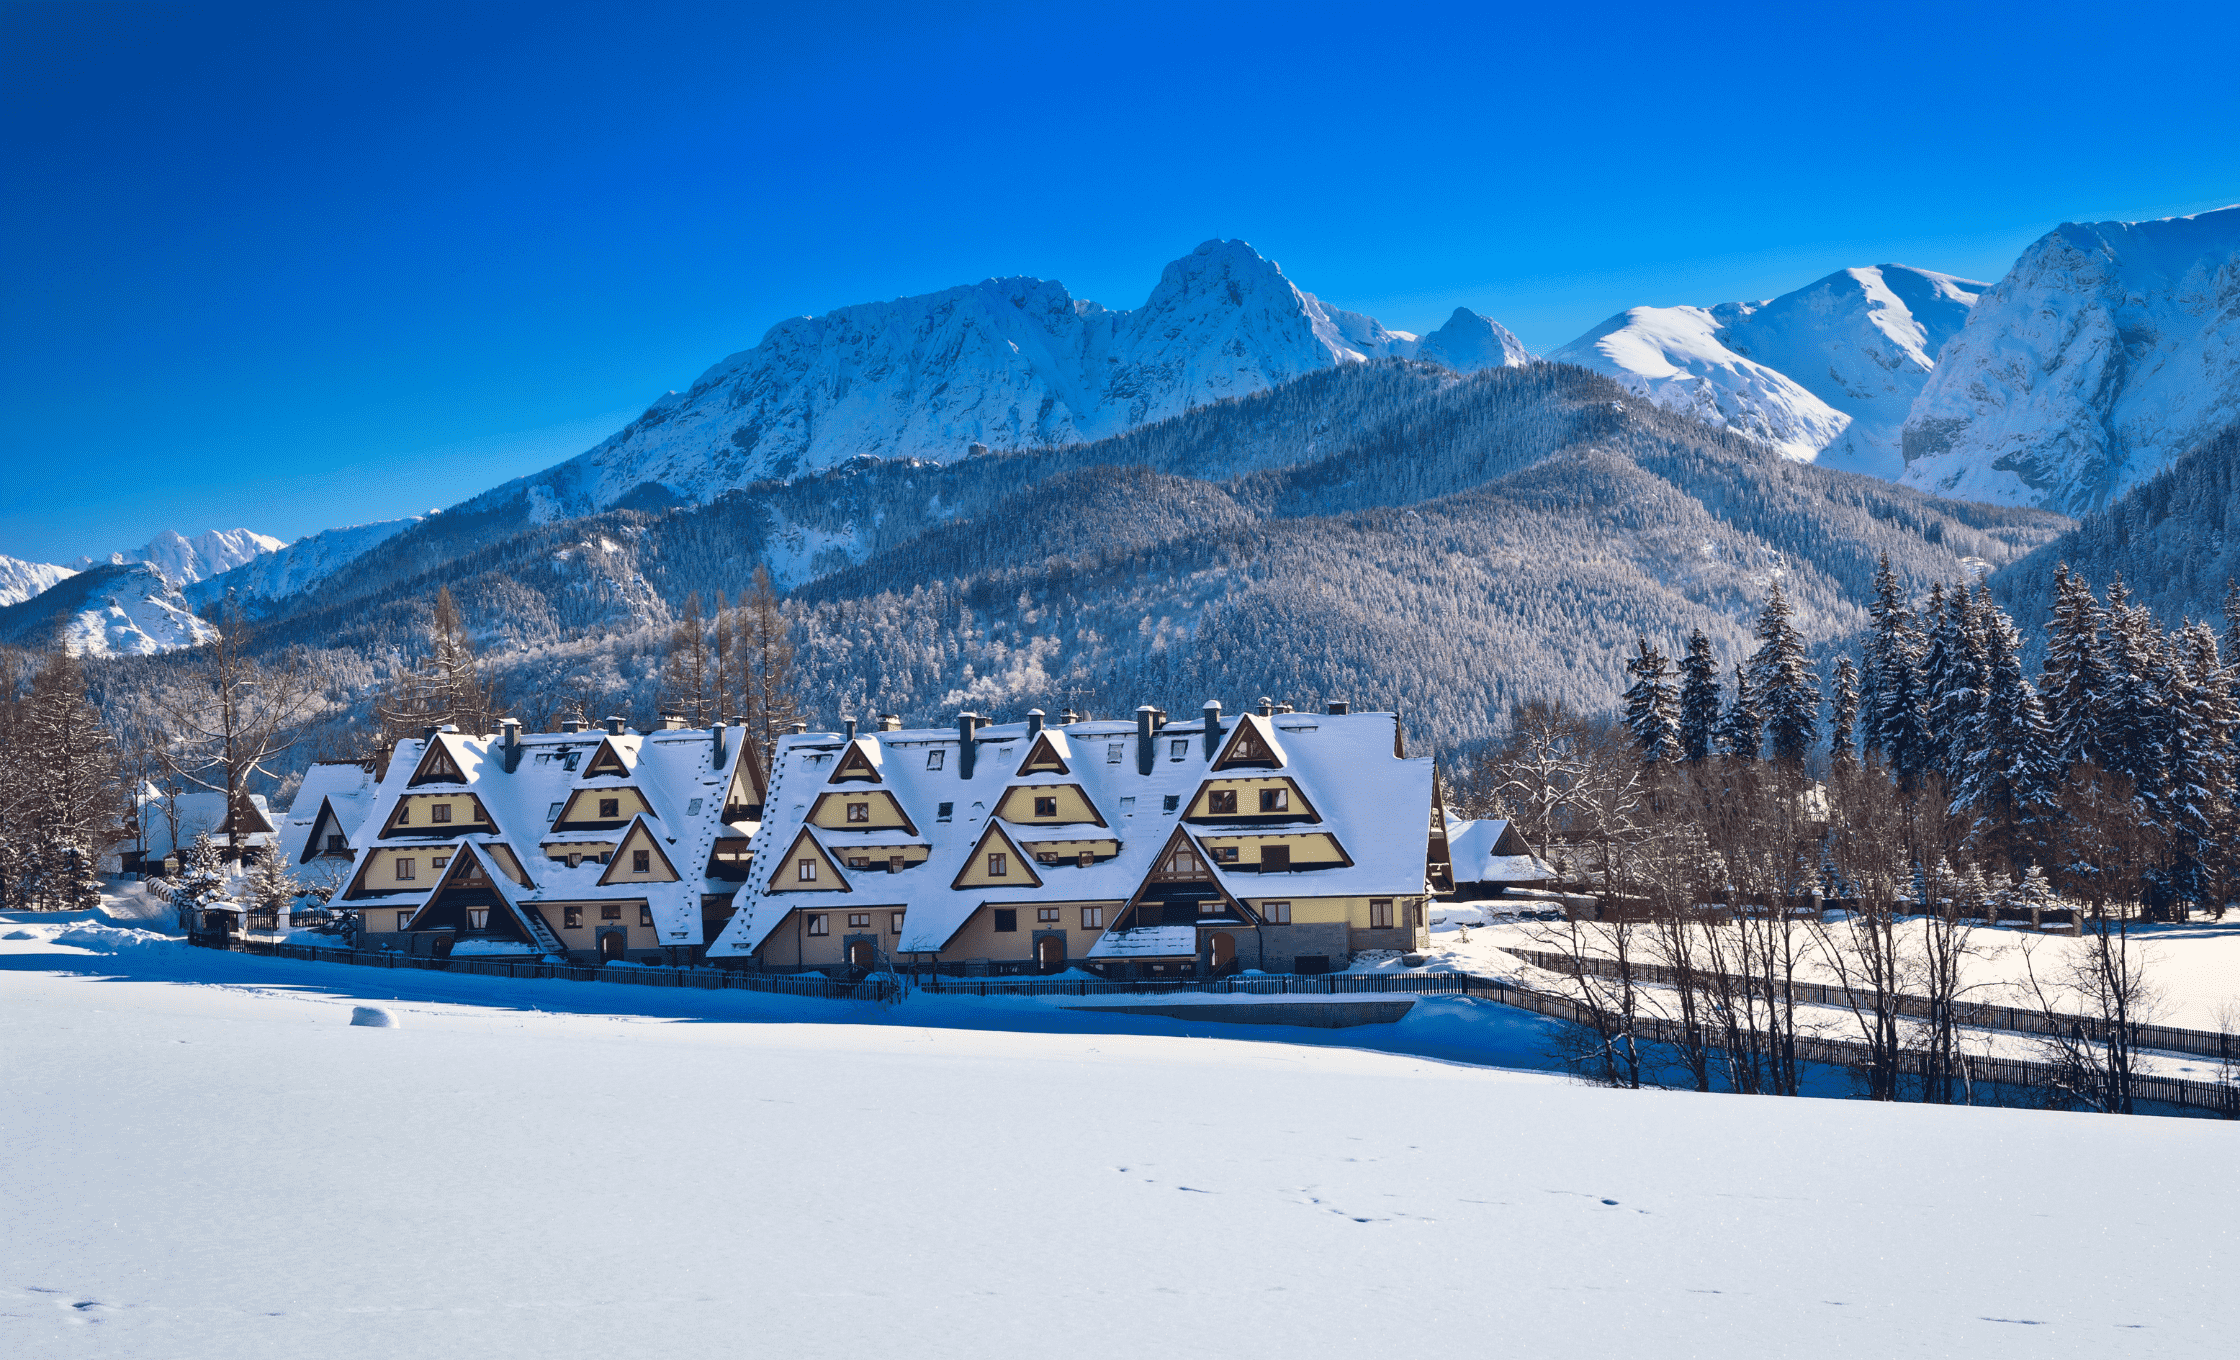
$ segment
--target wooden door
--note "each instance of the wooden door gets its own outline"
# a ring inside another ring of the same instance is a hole
[[[626,953],[626,937],[623,931],[609,930],[601,934],[598,941],[598,951],[602,961],[624,960]]]
[[[868,971],[874,967],[875,961],[874,946],[868,941],[860,940],[848,945],[848,956],[851,966]]]
[[[1217,975],[1230,966],[1235,961],[1235,939],[1229,932],[1215,932],[1210,938],[1212,971]]]
[[[1039,972],[1054,973],[1062,970],[1065,965],[1065,953],[1064,942],[1056,936],[1044,936],[1036,941],[1036,961]]]

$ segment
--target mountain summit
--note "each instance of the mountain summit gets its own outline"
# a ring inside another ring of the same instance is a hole
[[[1211,240],[1169,265],[1141,308],[1119,312],[1072,296],[1061,283],[1026,277],[999,278],[889,302],[867,303],[780,322],[755,347],[713,365],[686,392],[672,393],[601,445],[557,467],[496,488],[465,506],[473,510],[525,496],[536,519],[548,521],[628,503],[700,502],[757,480],[794,478],[862,457],[954,460],[974,451],[1048,448],[1100,439],[1222,399],[1248,395],[1334,365],[1416,353],[1418,338],[1323,303],[1242,241]]]

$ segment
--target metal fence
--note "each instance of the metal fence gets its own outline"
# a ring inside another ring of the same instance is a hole
[[[371,951],[236,939],[223,947],[258,955],[376,967],[528,979],[551,979],[707,990],[733,990],[817,999],[889,1002],[899,999],[907,986],[898,977],[875,975],[859,981],[836,980],[817,975],[763,975],[710,969],[616,966],[599,967],[499,958],[414,956],[390,951]]]
[[[1467,994],[1512,986],[1505,980],[1458,973],[1427,974],[1315,974],[1236,977],[1214,980],[1109,980],[1085,978],[972,979],[936,976],[919,982],[920,989],[932,994],[972,996],[1085,996],[1194,993],[1261,996],[1284,995],[1323,996],[1395,993],[1424,994]]]
[[[2092,1017],[1966,1001],[1952,1002],[1953,1019],[1963,1026],[2037,1035],[2084,1035],[2099,1038],[2105,1022]],[[2223,1059],[2240,1059],[2240,1035],[2147,1024],[2130,1025],[2137,1047]],[[1596,977],[1615,978],[1619,971],[1615,961],[1599,957],[1576,958],[1556,952],[1502,945],[1503,950],[1543,969],[1574,976],[1582,969]],[[1856,994],[1847,988],[1804,981],[1783,984],[1802,1002],[1850,1007]],[[1628,963],[1628,969],[1636,980],[1668,986],[1678,985],[1679,971],[1652,963]],[[1928,1018],[1932,1004],[1927,998],[1911,995],[1895,997],[1900,1014],[1914,1018]],[[1762,981],[1699,971],[1698,979],[1716,979],[1737,987]]]

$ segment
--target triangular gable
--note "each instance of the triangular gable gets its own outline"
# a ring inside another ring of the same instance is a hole
[[[471,830],[496,828],[497,824],[478,795],[470,791],[465,795],[472,806],[472,817],[466,821],[450,823],[422,822],[400,822],[399,817],[409,811],[410,805],[406,796],[400,796],[392,806],[389,819],[380,833],[385,837],[403,829],[409,831],[443,830],[443,834],[462,834]],[[457,794],[430,795],[456,797]]]
[[[996,815],[1017,825],[1032,826],[1036,824],[1017,814],[1014,800],[1044,796],[1057,797],[1060,791],[1069,791],[1078,798],[1088,816],[1070,819],[1073,823],[1110,827],[1086,789],[1078,783],[1053,784],[1012,785],[996,801]]]
[[[229,835],[249,835],[272,832],[274,828],[270,821],[249,797],[243,795],[234,806],[221,830]]]
[[[853,891],[837,863],[804,827],[797,836],[768,881],[767,892],[832,891],[847,893]],[[799,862],[807,859],[817,865],[816,878],[805,880],[799,877]]]
[[[543,922],[532,922],[511,889],[516,887],[503,868],[480,846],[473,842],[465,842],[455,848],[450,865],[403,929],[420,930],[431,911],[442,906],[447,893],[459,889],[488,893],[496,899],[524,943],[548,949],[550,942],[538,928]]]
[[[992,819],[950,885],[954,889],[981,887],[1043,887],[1042,879],[1035,872],[1030,857],[1023,854],[998,821]],[[1005,854],[1004,873],[1000,875],[989,873],[989,855]],[[1017,873],[1012,872],[1012,865],[1017,865]]]
[[[1185,828],[1178,826],[1154,859],[1126,905],[1131,910],[1153,895],[1155,887],[1180,883],[1210,885],[1225,904],[1242,914],[1241,904],[1230,892],[1210,856],[1189,834]],[[1172,868],[1179,853],[1189,855],[1191,862],[1187,868]]]
[[[1210,767],[1215,771],[1236,767],[1278,769],[1288,763],[1285,754],[1268,725],[1254,713],[1241,716]]]
[[[427,783],[466,783],[459,764],[446,748],[440,735],[429,741],[406,786],[412,787]]]
[[[1070,775],[1070,768],[1057,749],[1048,729],[1038,733],[1015,777],[1021,777],[1031,774],[1053,774]]]
[[[867,742],[859,739],[849,743],[846,751],[837,762],[828,783],[838,783],[856,781],[883,783],[883,778],[876,763],[865,749]]]
[[[587,779],[598,777],[628,777],[631,772],[630,766],[610,739],[603,739],[586,766],[582,777]]]
[[[648,849],[659,866],[668,873],[670,882],[681,881],[681,876],[644,819],[640,817],[634,821],[620,842],[599,882],[599,886],[610,886],[620,883],[629,884],[650,882],[655,880],[617,878],[617,874],[623,871],[626,854],[637,849]]]
[[[903,802],[891,793],[882,789],[875,796],[883,800],[899,823],[898,828],[913,836],[922,835]],[[868,803],[875,797],[871,791],[823,792],[809,811],[807,821],[814,822],[821,815],[827,802],[836,798],[844,803],[851,798]]]
[[[306,864],[324,852],[323,845],[325,836],[330,833],[325,829],[332,825],[334,834],[346,835],[331,805],[331,799],[323,797],[318,811],[313,820],[298,862]]]
[[[1282,776],[1277,779],[1291,794],[1294,805],[1289,812],[1264,814],[1242,804],[1235,813],[1193,814],[1192,820],[1207,822],[1219,820],[1232,825],[1260,824],[1262,818],[1287,822],[1308,822],[1318,824],[1323,821],[1317,808],[1294,777]],[[1214,781],[1208,780],[1200,785],[1185,805],[1185,809],[1194,809],[1208,794]]]
[[[558,817],[554,819],[551,830],[611,830],[626,824],[632,816],[642,815],[659,819],[659,813],[639,788],[632,784],[580,789],[571,794]],[[607,797],[619,798],[622,793],[632,794],[643,807],[642,814],[617,813],[613,818],[601,817],[596,811],[598,800]]]

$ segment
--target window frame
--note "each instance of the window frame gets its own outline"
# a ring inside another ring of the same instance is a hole
[[[563,908],[563,927],[580,929],[582,925],[582,907],[578,905],[570,905]]]
[[[890,923],[889,932],[896,935],[901,933],[903,926],[905,912],[900,910],[890,912]]]
[[[1037,907],[1037,924],[1058,924],[1062,922],[1062,909],[1055,907]]]
[[[622,920],[621,913],[620,903],[608,903],[601,906],[601,921],[618,921]]]
[[[1081,928],[1086,929],[1102,929],[1103,907],[1082,907],[1080,911],[1081,915]]]
[[[431,805],[431,824],[449,824],[452,820],[452,806],[448,803],[436,803]]]
[[[651,873],[650,863],[651,853],[649,849],[634,849],[631,869],[632,873]]]
[[[796,860],[797,882],[819,882],[818,862],[815,857],[804,857]]]
[[[407,910],[399,910],[397,914],[396,931],[403,932],[408,930],[410,922],[416,912]]]
[[[392,859],[392,881],[417,881],[417,859],[412,857],[396,857]]]
[[[871,929],[870,912],[852,912],[847,914],[847,928],[854,930],[866,930]]]
[[[1008,852],[988,852],[986,859],[986,876],[991,877],[1008,877]]]
[[[1396,899],[1369,899],[1370,929],[1394,929],[1394,910]]]
[[[487,930],[490,913],[490,908],[469,908],[465,911],[469,930]]]
[[[993,933],[1017,933],[1018,928],[1016,908],[991,908],[991,924]]]
[[[1207,798],[1207,810],[1209,815],[1237,815],[1238,800],[1236,789],[1210,789]]]
[[[1038,796],[1034,796],[1034,816],[1054,818],[1059,815],[1057,805],[1058,801],[1055,796]]]
[[[829,914],[822,912],[804,913],[805,933],[813,937],[825,937],[829,935]]]
[[[650,904],[640,904],[639,926],[651,928],[655,925],[650,908]]]
[[[1287,925],[1292,923],[1292,902],[1288,900],[1280,901],[1265,901],[1260,904],[1260,914],[1264,922],[1271,924],[1280,924]]]
[[[1261,815],[1290,812],[1289,791],[1288,787],[1264,787],[1259,790],[1259,805]]]
[[[619,797],[598,799],[598,819],[603,820],[619,820],[621,816],[619,809]]]
[[[936,747],[928,750],[924,768],[928,771],[939,771],[944,769],[946,749],[942,747]]]
[[[861,823],[868,824],[870,820],[870,806],[868,801],[858,802],[851,801],[845,804],[845,819],[847,823]]]

